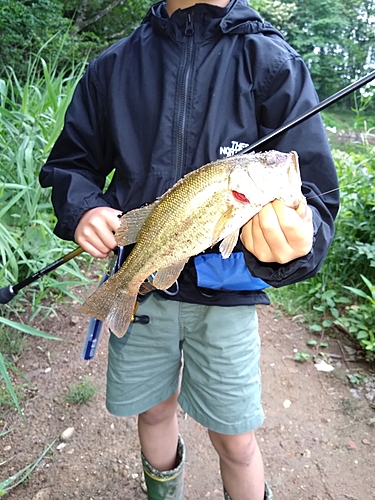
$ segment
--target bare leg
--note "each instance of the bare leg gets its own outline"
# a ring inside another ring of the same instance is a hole
[[[232,500],[263,500],[264,496],[264,473],[262,457],[256,440],[254,431],[238,435],[227,435],[209,431],[209,435],[214,447],[219,454],[222,479],[225,487]]]
[[[176,465],[177,456],[178,430],[177,413],[176,415],[177,403],[177,393],[165,401],[138,416],[138,430],[142,451],[148,462],[156,469],[160,471],[167,471],[173,469]]]

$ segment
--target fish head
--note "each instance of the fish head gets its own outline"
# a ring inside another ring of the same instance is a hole
[[[285,162],[282,168],[284,174],[280,176],[282,184],[282,188],[280,190],[278,198],[286,205],[292,208],[297,208],[301,201],[305,199],[301,191],[302,183],[300,173],[298,155],[295,151],[292,151],[286,155]]]
[[[249,204],[253,208],[260,209],[268,203],[276,199],[278,199],[291,208],[296,208],[304,198],[301,191],[301,180],[297,153],[293,151],[286,153],[272,150],[264,153],[238,155],[238,161],[234,163],[229,176],[229,192],[233,199],[235,204]]]

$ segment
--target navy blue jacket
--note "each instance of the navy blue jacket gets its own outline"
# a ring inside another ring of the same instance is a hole
[[[169,18],[162,1],[151,8],[144,21],[132,34],[113,45],[91,63],[77,88],[66,114],[65,126],[40,174],[40,181],[43,187],[53,186],[52,199],[58,221],[54,232],[61,238],[72,240],[78,221],[85,211],[98,206],[109,206],[126,212],[156,199],[185,174],[217,158],[235,153],[314,106],[318,101],[309,73],[302,59],[283,39],[279,32],[261,19],[245,0],[232,0],[226,8],[203,4],[177,11]],[[268,144],[267,148],[288,152],[293,149],[299,154],[304,193],[313,211],[315,234],[313,247],[310,253],[285,265],[261,263],[238,243],[235,252],[243,252],[248,270],[255,276],[276,287],[299,281],[315,275],[321,265],[334,235],[334,220],[338,207],[337,179],[324,128],[318,114]],[[180,293],[175,299],[208,304],[237,304],[264,303],[269,300],[262,290],[245,291],[203,290],[195,285],[196,269],[191,258],[180,278]],[[103,192],[107,176],[114,171],[108,190]]]

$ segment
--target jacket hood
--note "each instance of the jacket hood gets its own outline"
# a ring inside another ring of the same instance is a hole
[[[222,33],[235,35],[244,34],[253,34],[262,32],[273,33],[283,37],[270,23],[264,22],[259,14],[249,6],[247,0],[231,0],[227,6],[223,8],[215,5],[200,3],[186,9],[177,9],[170,18],[166,12],[166,5],[165,1],[160,1],[152,6],[144,19],[143,23],[151,23],[157,31],[167,36],[169,34],[174,33],[176,29],[180,30],[185,30],[186,24],[186,18],[188,13],[194,13],[194,21],[203,21],[206,37],[215,34],[219,29]]]

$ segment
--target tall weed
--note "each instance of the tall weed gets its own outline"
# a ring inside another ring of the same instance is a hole
[[[375,161],[373,157],[373,148],[364,148],[362,152],[351,152],[334,151],[334,157],[340,183],[341,199],[341,207],[336,222],[336,234],[325,265],[323,271],[331,286],[335,283],[337,285],[342,283],[349,286],[364,286],[360,276],[365,268],[367,277],[371,280],[375,280],[375,268],[372,263],[375,259],[374,248],[375,222],[375,191],[374,187],[375,175]]]
[[[335,323],[344,326],[348,329],[348,332],[354,335],[366,352],[366,358],[369,360],[375,360],[375,328],[374,324],[375,308],[375,284],[371,283],[365,276],[361,275],[361,277],[368,289],[367,293],[361,289],[345,286],[343,287],[362,299],[364,299],[360,305],[353,305],[347,308],[347,314],[343,317],[335,321]]]
[[[29,61],[26,82],[21,82],[12,68],[7,68],[7,77],[0,80],[0,288],[4,287],[21,281],[38,270],[44,268],[70,251],[73,244],[58,240],[53,234],[55,219],[51,205],[49,192],[41,189],[38,180],[39,171],[46,158],[62,127],[64,115],[75,87],[84,70],[85,63],[57,72],[55,63],[47,63],[40,55]],[[24,324],[24,321],[15,321],[24,311],[24,303],[32,304],[32,317],[46,311],[50,313],[53,309],[53,301],[64,294],[72,296],[71,285],[88,282],[81,270],[77,260],[65,264],[47,276],[28,287],[27,294],[21,293],[14,305],[0,306],[0,335],[3,328],[13,328],[30,335],[45,336],[56,339]],[[14,408],[21,412],[18,400],[8,373],[9,364],[0,353],[0,377],[5,385]],[[42,305],[41,301],[51,290],[55,291],[49,306]],[[81,264],[84,257],[80,257]]]
[[[370,283],[375,283],[375,167],[374,148],[364,144],[360,149],[356,146],[354,151],[333,150],[333,155],[339,178],[341,197],[341,206],[336,222],[336,232],[335,237],[323,267],[316,277],[281,289],[271,291],[272,298],[292,315],[301,314],[312,330],[321,334],[338,324],[347,327],[348,333],[365,349],[367,359],[375,358],[375,328],[368,319],[375,316],[375,305],[369,302],[367,291]],[[366,329],[364,328],[362,318],[366,318]]]
[[[69,70],[57,72],[53,64],[49,64],[39,56],[29,62],[29,69],[26,82],[22,83],[12,69],[8,68],[7,79],[0,80],[0,256],[1,260],[0,277],[0,285],[21,281],[28,275],[49,264],[71,249],[72,244],[64,242],[54,237],[52,229],[56,220],[50,205],[50,195],[48,191],[41,189],[38,180],[39,171],[46,158],[62,127],[65,112],[75,87],[84,70],[85,65],[72,66]],[[54,285],[58,276],[69,274],[82,281],[84,278],[76,262],[72,262],[31,288],[38,293]]]

